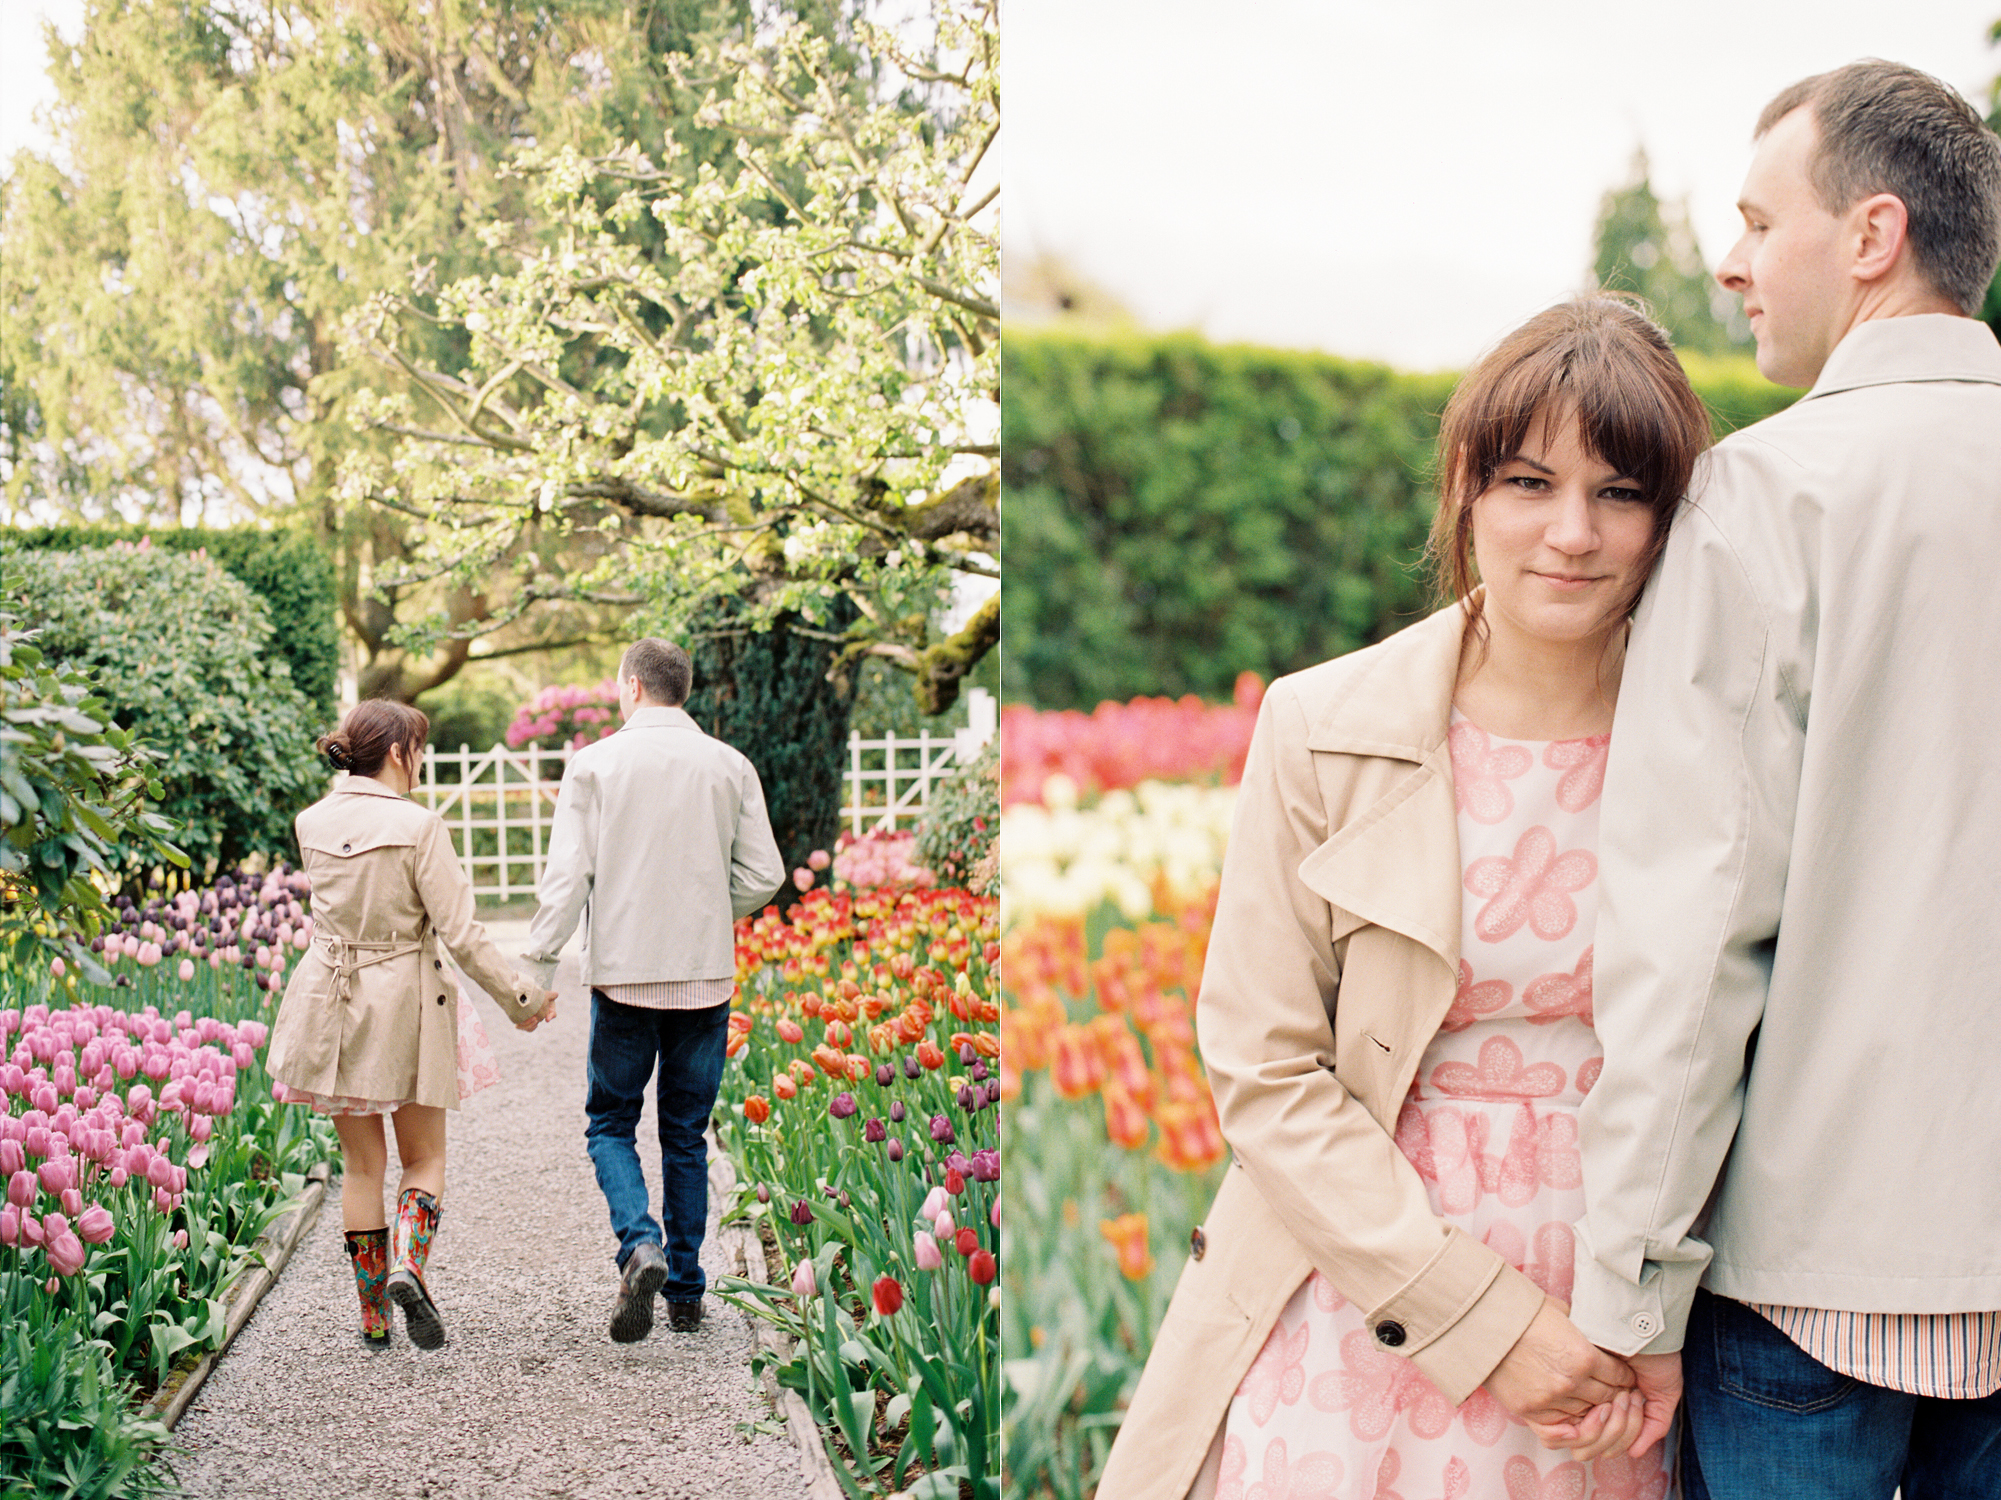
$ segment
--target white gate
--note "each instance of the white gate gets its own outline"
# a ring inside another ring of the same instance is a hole
[[[431,751],[424,757],[422,775],[410,796],[441,815],[453,835],[454,845],[478,898],[501,902],[533,895],[545,862],[554,807],[570,750],[550,751],[532,745],[517,751],[498,743],[486,750]],[[894,829],[914,824],[928,808],[932,787],[975,758],[996,731],[997,710],[991,695],[976,688],[968,694],[970,724],[950,736],[866,739],[851,731],[841,816],[847,829],[856,835],[874,827]]]

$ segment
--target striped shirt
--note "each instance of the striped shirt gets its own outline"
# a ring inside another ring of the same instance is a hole
[[[1899,1314],[1860,1313],[1757,1303],[1749,1303],[1813,1359],[1836,1372],[1873,1386],[1921,1396],[1952,1399],[1978,1399],[2001,1390],[2001,1313]]]
[[[601,985],[595,988],[608,998],[624,1005],[650,1009],[702,1009],[731,1001],[735,988],[735,977],[726,978]]]

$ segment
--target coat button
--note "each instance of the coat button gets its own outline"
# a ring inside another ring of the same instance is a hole
[[[438,1005],[442,1006],[446,1004],[446,997],[444,994],[440,994],[437,999]]]
[[[1192,1257],[1197,1261],[1201,1260],[1206,1252],[1206,1235],[1202,1226],[1198,1225],[1191,1232],[1190,1241]]]
[[[1397,1321],[1386,1319],[1377,1324],[1374,1329],[1374,1335],[1377,1341],[1386,1348],[1400,1347],[1406,1342],[1407,1334],[1403,1325]]]
[[[1660,1325],[1652,1315],[1643,1312],[1634,1315],[1630,1320],[1630,1325],[1635,1333],[1643,1337],[1651,1337],[1660,1332]]]
[[[434,968],[441,971],[442,967],[441,959],[434,959]]]
[[[351,851],[351,843],[344,843],[342,846],[342,853],[345,854]]]

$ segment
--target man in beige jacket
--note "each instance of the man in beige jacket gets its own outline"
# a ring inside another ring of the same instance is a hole
[[[665,1293],[672,1328],[690,1332],[699,1325],[706,1280],[699,1259],[708,1214],[704,1129],[718,1094],[735,973],[734,920],[765,905],[785,878],[756,770],[743,754],[705,733],[682,707],[693,678],[689,656],[678,646],[648,638],[628,647],[619,670],[621,730],[577,752],[566,769],[524,962],[545,986],[580,915],[586,924],[581,972],[593,998],[586,1142],[617,1238],[621,1284],[609,1331],[616,1342],[634,1342],[651,1332],[655,1292]],[[657,1064],[656,1102],[662,1158],[663,1214],[655,1221],[634,1141],[645,1092]]]
[[[1652,1399],[1644,1443],[1661,1433],[1687,1374],[1687,1494],[1925,1499],[2001,1495],[2001,1096],[1992,1078],[2001,1050],[2001,666],[2001,346],[1974,314],[2001,258],[2001,144],[1952,90],[1916,71],[1872,60],[1801,82],[1766,108],[1741,203],[1746,232],[1717,275],[1744,298],[1766,376],[1809,391],[1794,407],[1723,441],[1678,523],[1633,626],[1604,790],[1595,1009],[1606,1065],[1581,1117],[1586,1196],[1572,1318],[1603,1347],[1630,1357]]]

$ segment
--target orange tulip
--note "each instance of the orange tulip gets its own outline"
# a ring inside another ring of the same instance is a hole
[[[772,1087],[773,1094],[779,1099],[788,1100],[795,1097],[798,1091],[797,1085],[789,1074],[781,1072],[774,1076]]]
[[[1100,1223],[1101,1234],[1115,1249],[1121,1274],[1129,1280],[1137,1282],[1149,1275],[1156,1264],[1150,1249],[1148,1219],[1144,1213],[1127,1213]]]
[[[769,1119],[771,1110],[769,1101],[760,1095],[753,1094],[746,1098],[742,1107],[744,1116],[753,1123],[763,1123]]]
[[[803,1028],[797,1023],[788,1018],[782,1018],[776,1022],[775,1029],[781,1040],[790,1044],[802,1043],[805,1034]]]
[[[946,1060],[945,1055],[934,1042],[927,1038],[918,1043],[915,1054],[920,1064],[927,1069],[934,1070],[942,1066]]]
[[[1104,1077],[1103,1055],[1083,1027],[1065,1024],[1054,1035],[1050,1067],[1052,1079],[1060,1095],[1073,1100],[1097,1089]]]
[[[1122,1087],[1117,1080],[1107,1078],[1101,1090],[1105,1110],[1107,1138],[1113,1143],[1129,1150],[1143,1147],[1149,1138],[1151,1126],[1144,1106]]]

